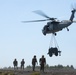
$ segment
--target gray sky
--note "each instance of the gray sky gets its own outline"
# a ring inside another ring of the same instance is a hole
[[[74,23],[70,26],[69,27],[70,31],[68,32],[66,31],[68,30],[64,29],[61,31],[57,33],[56,39],[60,49],[62,51],[62,55],[57,57],[56,56],[50,57],[47,54],[50,43],[51,38],[51,34],[47,34],[45,37],[42,33],[42,29],[44,25],[46,25],[47,22],[28,23],[21,23],[21,21],[34,20],[43,19],[47,19],[43,17],[32,12],[32,11],[39,10],[43,11],[45,13],[49,16],[51,17],[55,17],[59,19],[60,20],[68,20],[70,18],[72,7],[76,7],[75,2],[76,4],[76,0],[1,0],[0,3],[0,53],[1,51],[0,58],[0,67],[6,67],[13,66],[13,64],[12,63],[15,58],[17,58],[19,65],[17,66],[20,66],[20,61],[24,58],[25,60],[25,66],[30,65],[31,65],[31,61],[33,56],[36,55],[39,62],[39,58],[43,55],[46,57],[47,63],[48,64],[51,66],[61,64],[65,66],[68,65],[74,65],[75,68],[76,66],[76,38],[75,34],[76,30],[76,24]],[[73,19],[76,20],[76,18]],[[76,17],[76,14],[75,15]]]

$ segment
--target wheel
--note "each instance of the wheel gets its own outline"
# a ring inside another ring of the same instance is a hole
[[[52,53],[50,53],[49,56],[52,57]]]
[[[54,33],[52,33],[56,36],[58,34]]]
[[[54,52],[55,56],[58,56],[58,49],[56,48],[54,48]]]
[[[46,37],[46,33],[44,32],[43,33]]]
[[[55,56],[58,56],[58,52],[55,52]]]
[[[52,52],[51,48],[49,48],[49,52],[48,53],[51,58],[52,56]]]
[[[58,34],[54,33],[55,36]]]
[[[67,31],[69,31],[69,29],[67,27]]]

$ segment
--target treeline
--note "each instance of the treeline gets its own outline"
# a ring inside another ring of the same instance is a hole
[[[74,69],[73,65],[70,65],[64,66],[60,64],[53,66],[49,66],[48,64],[44,67],[49,68],[67,68]],[[32,68],[32,66],[28,65],[30,66],[25,67],[28,68]],[[36,68],[40,68],[40,66],[36,66]]]
[[[48,63],[45,67],[50,69],[51,68],[63,68],[72,69],[76,69],[72,66],[74,65],[70,65],[64,66],[60,64],[52,66],[49,66]],[[15,68],[10,66],[9,67],[5,67],[2,69],[11,69]],[[32,66],[29,65],[24,68],[29,69],[27,68],[32,69]],[[37,66],[35,67],[39,69],[40,67],[41,66]],[[19,68],[20,68],[20,67],[19,66]]]

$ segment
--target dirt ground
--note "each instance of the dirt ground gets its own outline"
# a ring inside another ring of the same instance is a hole
[[[12,69],[0,69],[0,75],[76,75],[76,69],[45,69],[45,72],[43,72],[41,71],[40,73],[39,69],[36,69],[36,71],[32,71],[32,69],[26,69],[22,70],[20,69],[16,70]]]

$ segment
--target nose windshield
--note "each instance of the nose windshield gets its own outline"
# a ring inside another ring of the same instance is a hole
[[[42,32],[45,36],[46,35],[46,31],[45,27],[43,27]]]

